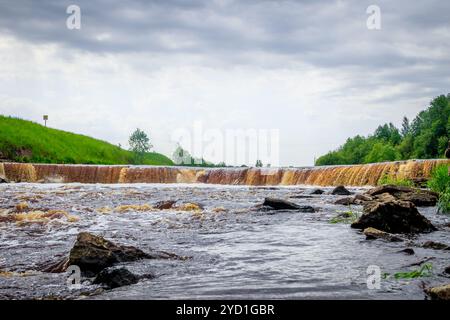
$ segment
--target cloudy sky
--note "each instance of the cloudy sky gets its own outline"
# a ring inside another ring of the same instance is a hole
[[[378,124],[390,121],[398,125],[404,115],[412,118],[437,95],[450,92],[450,1],[312,1],[227,0],[205,1],[196,0],[120,1],[0,0],[0,114],[12,115],[40,122],[44,113],[50,116],[49,126],[92,136],[126,147],[129,133],[137,126],[149,133],[156,151],[171,155],[175,145],[174,132],[192,129],[195,123],[202,125],[205,132],[250,129],[279,130],[279,165],[312,165],[315,157],[337,147],[349,136],[371,133]],[[81,29],[68,29],[66,8],[73,3],[81,8]],[[381,11],[381,30],[367,29],[368,5],[378,5]]]

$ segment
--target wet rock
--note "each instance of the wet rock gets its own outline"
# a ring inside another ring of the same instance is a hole
[[[165,210],[173,208],[176,201],[172,200],[168,200],[166,201],[161,201],[157,202],[154,206],[156,209]]]
[[[450,274],[450,266],[448,266],[444,269],[444,273],[449,274]]]
[[[151,253],[147,253],[135,247],[118,245],[101,237],[85,232],[78,233],[77,239],[69,254],[69,256],[55,263],[44,267],[42,271],[47,272],[63,272],[71,265],[76,265],[80,268],[83,275],[89,277],[93,276],[102,270],[115,264],[121,262],[133,261],[143,259],[182,259],[182,257],[162,251],[156,251]]]
[[[410,202],[394,200],[392,201],[378,202],[376,201],[365,203],[362,216],[355,222],[351,226],[352,228],[363,229],[371,227],[390,233],[415,233],[436,231],[436,228],[431,223],[430,221],[420,214],[414,204]]]
[[[5,177],[0,177],[0,183],[10,183],[10,181]]]
[[[334,204],[341,205],[350,205],[355,203],[355,198],[353,197],[344,197],[346,198],[342,198],[335,201]]]
[[[93,282],[95,284],[100,284],[104,286],[108,289],[113,289],[119,287],[135,284],[139,281],[139,277],[132,273],[128,270],[124,268],[114,269],[109,269],[109,268],[101,271],[95,278]]]
[[[446,284],[448,285],[444,285],[431,288],[427,290],[426,291],[426,292],[432,299],[437,300],[444,300],[449,301],[450,299],[450,284]]]
[[[324,193],[325,191],[321,189],[315,189],[311,192],[309,193],[312,195],[319,195]]]
[[[413,202],[417,206],[435,206],[438,200],[439,196],[437,193],[427,190],[421,189],[402,186],[388,185],[383,185],[371,189],[366,192],[366,196],[367,195],[375,197],[385,193],[389,194],[398,200],[408,201]]]
[[[263,209],[268,207],[275,210],[294,210],[304,212],[315,212],[314,208],[310,206],[300,206],[292,202],[286,200],[274,198],[265,198],[265,199],[262,205]]]
[[[350,195],[351,193],[350,191],[345,188],[345,187],[341,185],[342,186],[338,186],[333,189],[331,193],[333,195]]]
[[[415,253],[413,249],[411,248],[406,248],[400,251],[400,252],[404,253],[408,255],[414,255]]]
[[[397,236],[380,230],[370,227],[365,229],[364,228],[363,234],[367,236],[365,237],[368,239],[381,239],[392,242],[401,242],[405,240]]]
[[[427,241],[421,246],[424,248],[438,250],[450,250],[450,246],[446,244],[438,242],[431,241]]]

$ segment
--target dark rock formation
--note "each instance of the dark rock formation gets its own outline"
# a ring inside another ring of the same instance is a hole
[[[325,191],[321,189],[315,189],[311,192],[309,193],[312,195],[319,195],[324,193]]]
[[[450,266],[447,266],[444,271],[444,273],[449,274],[450,274]]]
[[[430,221],[420,214],[414,204],[406,201],[392,200],[379,202],[375,201],[365,203],[362,216],[350,226],[353,228],[364,229],[370,227],[391,233],[415,233],[436,231],[436,228],[431,223]]]
[[[345,188],[346,187],[342,186],[343,185],[335,187],[332,191],[331,194],[336,195],[350,195],[351,193],[350,191]]]
[[[368,239],[381,239],[392,242],[401,242],[405,240],[402,238],[392,234],[370,227],[365,229],[364,228],[363,234],[367,236],[365,237]]]
[[[400,252],[404,253],[408,255],[414,255],[415,253],[413,249],[411,248],[406,248],[400,251]]]
[[[382,185],[368,190],[365,194],[373,198],[379,198],[382,194],[386,193],[392,196],[398,200],[409,201],[413,203],[417,206],[435,206],[438,200],[439,196],[437,193],[427,190],[408,187],[403,186],[387,185]]]
[[[0,175],[0,183],[9,183],[10,181],[5,177],[1,177]]]
[[[160,201],[155,204],[154,207],[161,210],[169,209],[173,208],[176,201],[172,200],[168,200],[166,201]]]
[[[128,270],[124,268],[114,269],[109,269],[109,268],[101,271],[95,278],[93,282],[95,284],[100,284],[104,286],[108,289],[112,289],[137,283],[140,278]]]
[[[80,268],[83,275],[89,277],[93,276],[102,270],[111,266],[117,263],[132,261],[143,259],[183,259],[174,254],[158,251],[150,253],[146,253],[141,250],[131,246],[126,246],[118,245],[101,237],[85,232],[80,232],[75,243],[69,254],[69,256],[51,265],[44,267],[42,271],[47,272],[63,272],[71,265],[76,265]]]
[[[450,250],[450,246],[446,244],[438,242],[431,241],[427,241],[421,246],[424,248],[438,250]]]
[[[304,212],[315,212],[314,208],[310,206],[300,206],[292,202],[286,200],[273,198],[265,198],[264,203],[263,201],[262,207],[268,207],[275,210],[294,210]]]

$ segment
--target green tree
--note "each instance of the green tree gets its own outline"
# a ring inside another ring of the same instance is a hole
[[[365,158],[365,163],[370,163],[388,161],[394,161],[399,159],[399,155],[395,148],[391,145],[382,143],[383,142],[377,142],[369,153]]]
[[[409,120],[405,115],[403,118],[401,132],[402,137],[406,137],[410,132],[411,128],[409,121]]]
[[[134,154],[135,158],[134,160],[136,164],[142,163],[142,161],[146,152],[149,152],[152,147],[153,147],[146,133],[138,128],[130,135],[129,139],[129,143],[130,149]]]

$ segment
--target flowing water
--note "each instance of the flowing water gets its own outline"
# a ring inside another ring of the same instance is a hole
[[[378,240],[366,240],[360,231],[353,229],[347,224],[333,224],[329,221],[340,210],[348,210],[348,207],[333,204],[340,196],[326,194],[310,195],[311,187],[297,186],[233,186],[197,184],[49,184],[18,183],[0,185],[0,210],[15,210],[17,204],[25,202],[34,213],[17,217],[16,221],[0,221],[0,299],[55,298],[122,299],[208,299],[212,298],[223,299],[304,299],[325,298],[348,299],[424,299],[423,287],[450,282],[441,271],[449,264],[450,252],[413,247],[415,255],[407,255],[399,251],[407,247],[406,243],[391,243]],[[85,282],[80,289],[70,289],[66,284],[66,274],[51,274],[34,271],[44,262],[55,261],[68,253],[79,231],[86,231],[103,236],[119,244],[133,245],[143,250],[157,249],[191,257],[187,260],[144,260],[123,264],[131,271],[139,275],[151,273],[156,278],[143,280],[136,284],[107,291],[98,291],[97,287]],[[371,265],[378,265],[382,272],[410,271],[416,268],[409,265],[428,259],[433,266],[433,274],[429,277],[409,280],[381,279],[381,289],[367,289],[367,268]],[[420,208],[420,212],[429,218],[441,230],[409,239],[415,244],[430,240],[449,243],[448,216],[436,214],[436,208]],[[318,210],[314,213],[269,211],[261,212],[254,208],[268,196],[288,199],[302,205],[311,205]],[[194,202],[204,206],[201,211],[151,209],[151,205],[162,200],[177,200],[179,204]],[[41,215],[53,210],[64,210],[68,214]],[[349,189],[354,192],[363,192],[363,187]],[[353,210],[361,210],[360,206],[353,206]],[[332,188],[322,188],[328,193]],[[136,205],[127,208],[122,205]]]

